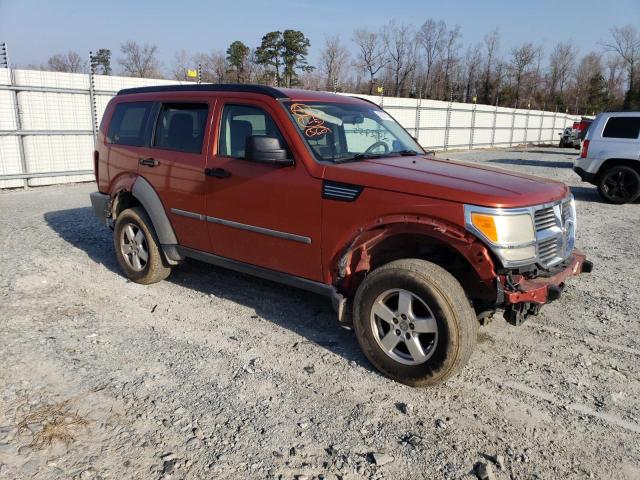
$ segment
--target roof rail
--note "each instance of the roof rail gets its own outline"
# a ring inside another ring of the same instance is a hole
[[[269,86],[253,84],[177,84],[173,85],[168,85],[128,88],[120,90],[117,95],[123,95],[143,93],[178,92],[233,92],[254,93],[266,95],[276,99],[285,98],[289,98],[286,94],[280,90]]]

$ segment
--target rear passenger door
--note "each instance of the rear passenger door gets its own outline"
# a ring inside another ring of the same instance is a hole
[[[209,240],[206,224],[187,212],[204,212],[204,179],[205,157],[209,140],[210,118],[213,107],[207,99],[186,102],[168,98],[155,104],[153,113],[156,119],[149,147],[139,159],[139,175],[149,181],[161,199],[176,234],[179,244],[200,250],[208,250]]]
[[[108,167],[108,177],[113,181],[120,175],[138,172],[138,159],[142,150],[146,148],[152,127],[153,120],[152,118],[153,102],[145,101],[138,102],[122,102],[117,104],[114,109],[105,141],[109,150]]]

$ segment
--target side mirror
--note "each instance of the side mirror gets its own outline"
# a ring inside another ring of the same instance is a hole
[[[287,150],[283,148],[280,141],[277,137],[261,136],[247,136],[245,142],[245,159],[248,160],[282,166],[289,166],[294,164],[293,160],[289,158]]]

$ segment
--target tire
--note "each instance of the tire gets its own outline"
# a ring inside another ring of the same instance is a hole
[[[450,273],[435,264],[419,259],[404,259],[391,262],[376,269],[365,278],[357,290],[354,300],[354,328],[360,346],[368,360],[381,372],[394,380],[412,386],[420,387],[435,385],[443,382],[461,370],[468,361],[474,349],[477,339],[478,321],[462,287]],[[410,314],[403,318],[402,313],[407,311],[400,303],[410,304]],[[401,338],[390,352],[388,347],[394,345],[396,337]],[[416,342],[421,347],[416,350]]]
[[[559,143],[559,148],[565,148],[565,142],[563,138],[562,137]]]
[[[114,230],[114,246],[118,262],[126,277],[134,282],[142,284],[149,284],[156,283],[167,278],[172,269],[166,264],[159,247],[159,243],[151,221],[142,207],[134,207],[123,211],[117,217]]]
[[[602,199],[609,203],[616,204],[621,204],[633,202],[640,196],[640,173],[631,167],[623,165],[618,165],[610,168],[603,172],[599,177],[597,188]]]

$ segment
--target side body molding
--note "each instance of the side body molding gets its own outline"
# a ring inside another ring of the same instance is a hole
[[[183,259],[176,248],[178,241],[172,226],[167,216],[163,206],[161,200],[149,182],[142,177],[138,177],[135,182],[132,189],[132,194],[142,205],[148,214],[152,222],[159,241],[162,246],[163,251],[168,261],[173,264]]]

